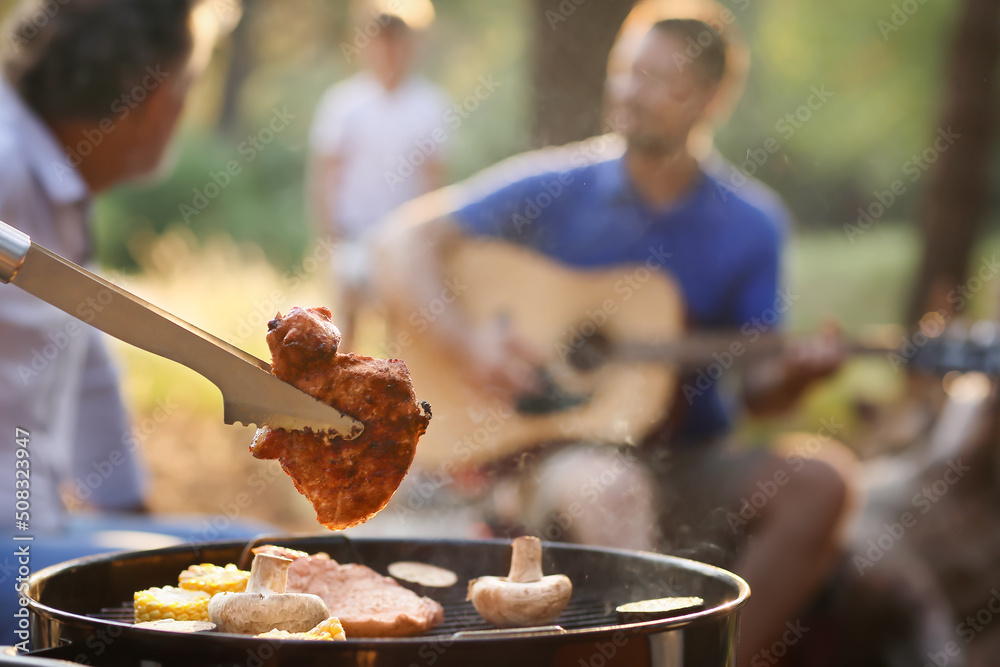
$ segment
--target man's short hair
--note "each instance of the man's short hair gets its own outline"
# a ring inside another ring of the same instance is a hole
[[[721,81],[726,71],[726,44],[722,37],[708,24],[696,19],[672,18],[659,21],[653,24],[652,29],[673,35],[684,41],[688,49],[685,55],[690,59],[706,81],[715,85]]]
[[[193,47],[191,23],[192,9],[200,0],[73,0],[54,2],[50,0],[27,0],[20,7],[7,27],[8,45],[2,61],[5,77],[35,112],[46,118],[65,120],[99,120],[113,115],[112,105],[125,94],[138,86],[155,71],[175,76],[185,66]]]
[[[401,16],[386,12],[379,14],[376,20],[381,25],[380,35],[392,38],[399,38],[404,37],[412,33],[412,29]]]

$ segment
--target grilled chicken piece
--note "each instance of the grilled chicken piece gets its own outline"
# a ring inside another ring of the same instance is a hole
[[[344,529],[364,522],[385,507],[412,463],[418,438],[426,431],[430,417],[430,405],[417,401],[407,369],[402,361],[338,353],[341,337],[327,308],[294,308],[284,318],[279,314],[268,323],[267,341],[272,355],[272,371],[274,375],[364,423],[364,433],[349,442],[334,434],[260,428],[251,447],[252,456],[262,459],[277,459],[296,487],[313,505],[320,523],[332,530]]]
[[[317,595],[325,601],[331,615],[339,619],[348,637],[396,637],[409,636],[426,632],[443,621],[444,615],[443,607],[431,598],[419,596],[412,591],[401,586],[392,578],[383,576],[363,565],[355,564],[340,565],[332,559],[312,556],[297,559],[289,565],[287,591]]]

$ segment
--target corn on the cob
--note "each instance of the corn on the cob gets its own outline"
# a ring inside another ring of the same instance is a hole
[[[341,624],[336,617],[330,617],[320,623],[309,631],[300,633],[292,633],[281,630],[274,630],[254,636],[259,638],[278,639],[291,639],[324,640],[330,641],[345,640],[346,636]]]
[[[136,592],[134,598],[135,621],[140,622],[171,618],[175,620],[202,621],[209,621],[207,607],[211,596],[203,591],[186,590],[169,586],[151,588]]]
[[[211,596],[221,592],[244,592],[249,578],[250,572],[240,570],[233,564],[228,564],[224,567],[211,564],[192,565],[192,566],[180,573],[178,578],[180,588],[190,590],[198,590],[206,592]]]

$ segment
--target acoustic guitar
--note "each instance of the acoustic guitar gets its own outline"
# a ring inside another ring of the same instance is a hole
[[[780,352],[788,343],[784,336],[761,332],[699,332],[697,337],[683,337],[684,309],[679,288],[666,273],[640,264],[590,270],[573,269],[521,246],[497,240],[470,238],[460,241],[446,259],[443,274],[448,289],[441,299],[414,312],[389,299],[389,354],[405,359],[420,397],[432,404],[433,418],[418,447],[416,464],[449,473],[467,466],[495,461],[552,441],[572,441],[620,444],[641,442],[666,415],[676,391],[697,392],[732,366]],[[541,390],[510,405],[470,382],[455,357],[433,337],[433,321],[443,308],[460,308],[472,324],[509,327],[547,354],[547,361],[539,371]],[[1000,375],[1000,346],[925,337],[910,351],[897,328],[892,338],[904,345],[885,345],[885,331],[875,342],[853,343],[848,351],[886,354],[891,365],[894,358],[911,369],[935,373],[976,370]],[[676,386],[681,372],[690,374],[692,385]]]
[[[590,271],[571,269],[523,247],[501,241],[468,239],[459,243],[447,259],[442,275],[451,289],[442,297],[451,303],[429,304],[419,311],[404,312],[401,308],[389,308],[389,353],[405,360],[421,399],[430,402],[434,417],[418,448],[417,463],[425,468],[460,467],[492,461],[552,440],[638,442],[662,417],[675,390],[676,374],[669,366],[640,360],[617,363],[580,363],[597,341],[610,344],[622,342],[662,345],[678,338],[682,333],[683,307],[678,289],[664,273],[640,265]],[[442,307],[460,308],[472,323],[509,327],[548,355],[540,380],[547,390],[509,405],[468,381],[455,358],[432,337],[434,312]]]

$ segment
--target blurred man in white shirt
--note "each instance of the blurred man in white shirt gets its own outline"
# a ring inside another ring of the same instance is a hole
[[[445,153],[449,126],[444,119],[449,105],[445,94],[424,78],[411,74],[416,44],[415,30],[397,15],[376,13],[369,23],[378,31],[359,52],[366,68],[362,72],[331,87],[323,96],[315,112],[311,133],[310,203],[317,221],[319,237],[330,237],[339,242],[339,250],[333,261],[333,276],[339,295],[338,323],[347,345],[355,344],[356,313],[366,294],[368,262],[365,240],[379,221],[399,204],[444,185]]]

